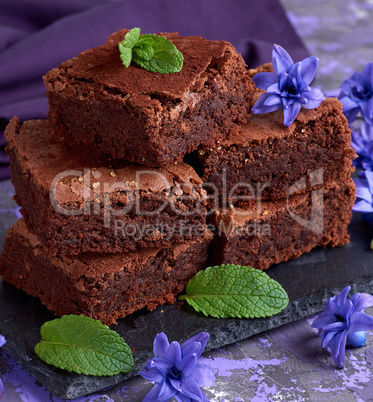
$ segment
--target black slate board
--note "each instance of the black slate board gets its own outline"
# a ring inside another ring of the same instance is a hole
[[[148,358],[152,356],[152,344],[155,335],[163,330],[171,340],[183,341],[191,336],[202,331],[209,331],[210,337],[207,349],[212,349],[236,342],[266,330],[278,327],[322,310],[328,298],[339,291],[349,283],[352,287],[353,292],[362,292],[373,293],[373,251],[369,250],[370,241],[373,236],[373,229],[355,215],[350,225],[351,242],[347,246],[326,250],[318,248],[294,260],[271,267],[266,273],[283,285],[289,296],[290,302],[286,310],[271,318],[247,320],[209,318],[198,314],[186,304],[179,306],[177,304],[158,307],[154,312],[141,311],[118,321],[118,326],[112,326],[126,341],[134,351],[135,367],[130,374],[111,377],[93,377],[69,373],[55,368],[40,361],[33,351],[34,347],[40,340],[40,327],[46,321],[54,318],[53,314],[40,304],[38,299],[28,296],[14,287],[0,280],[0,334],[4,335],[8,341],[4,347],[7,353],[19,363],[44,386],[53,394],[61,398],[70,399],[85,395],[116,384],[136,375]]]

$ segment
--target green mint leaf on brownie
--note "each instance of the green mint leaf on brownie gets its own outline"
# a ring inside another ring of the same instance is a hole
[[[121,50],[121,54],[120,57],[124,66],[128,68],[132,60],[132,49],[130,48],[124,48]]]
[[[138,48],[134,48],[133,55],[133,61],[139,64],[138,60],[146,62],[151,60],[152,59],[154,55],[154,51],[153,47],[149,46],[150,47]]]
[[[186,300],[197,312],[201,312],[207,316],[211,316],[219,318],[227,318],[231,317],[240,318],[253,318],[268,317],[276,314],[285,309],[289,302],[288,295],[278,282],[270,278],[267,274],[262,271],[246,266],[228,264],[217,266],[209,267],[204,270],[197,273],[188,283],[186,287],[186,294],[179,296],[179,300]]]
[[[132,61],[134,62],[147,71],[165,74],[173,73],[181,71],[183,64],[183,56],[182,54],[171,41],[162,36],[151,34],[140,35],[140,28],[134,28],[125,35],[124,40],[118,44],[121,59],[123,64],[128,67]]]
[[[153,39],[153,43],[152,47],[154,52],[153,57],[149,60],[145,60],[138,56],[137,50],[136,46],[134,49],[133,60],[143,68],[149,71],[154,72],[158,72],[164,74],[173,73],[181,71],[183,64],[183,57],[182,53],[178,51],[175,45],[170,41],[164,37],[156,35],[150,34],[141,36],[146,39],[150,38]]]
[[[126,34],[123,41],[119,43],[118,47],[119,46],[123,48],[124,47],[129,48],[133,48],[139,39],[140,35],[140,28],[133,28]]]
[[[41,332],[42,340],[35,347],[35,351],[38,356],[47,363],[59,368],[80,374],[99,376],[112,376],[121,373],[127,373],[133,369],[134,363],[131,350],[121,337],[114,331],[99,321],[85,316],[71,315],[65,315],[60,318],[44,323],[41,328]]]
[[[140,28],[133,28],[125,35],[124,40],[119,43],[118,46],[120,53],[120,57],[126,68],[130,65],[132,58],[132,49],[133,47],[137,42],[139,38],[140,34]]]
[[[134,46],[137,49],[143,49],[150,48],[153,46],[154,42],[151,35],[141,35]]]

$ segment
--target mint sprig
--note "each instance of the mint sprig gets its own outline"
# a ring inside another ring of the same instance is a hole
[[[210,267],[197,273],[188,283],[186,287],[186,294],[179,296],[179,300],[186,300],[197,312],[201,312],[207,316],[222,318],[253,318],[268,317],[276,314],[285,309],[289,302],[288,295],[279,283],[268,276],[265,272],[246,266],[242,266],[230,264]]]
[[[43,339],[35,347],[35,352],[43,361],[56,367],[80,374],[99,376],[112,376],[121,373],[127,373],[133,369],[134,363],[131,350],[124,340],[114,331],[99,321],[85,316],[71,315],[65,315],[60,318],[44,323],[41,328],[41,335]]]
[[[147,71],[165,74],[173,73],[181,71],[183,64],[183,56],[173,43],[164,37],[153,34],[140,35],[140,28],[133,28],[125,35],[124,40],[118,44],[121,59],[125,67],[129,67],[131,60]]]

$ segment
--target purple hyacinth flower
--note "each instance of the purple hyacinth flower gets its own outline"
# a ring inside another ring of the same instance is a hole
[[[365,340],[365,331],[373,329],[373,317],[363,312],[365,308],[373,306],[373,296],[363,293],[358,293],[346,300],[350,288],[348,285],[338,294],[330,298],[327,303],[324,311],[312,322],[312,327],[318,328],[320,337],[322,341],[322,347],[327,349],[331,354],[334,362],[338,368],[344,368],[344,361],[346,342],[355,347],[364,346]]]
[[[321,90],[309,86],[315,75],[319,60],[315,57],[309,57],[300,62],[294,63],[289,54],[280,45],[274,45],[272,53],[272,64],[273,72],[261,72],[255,75],[253,79],[257,87],[266,91],[258,100],[252,109],[252,113],[256,114],[269,113],[283,108],[284,114],[284,125],[289,126],[293,123],[301,108],[312,109],[316,108],[325,98]]]
[[[0,378],[0,397],[2,397],[4,393],[4,386],[2,381]],[[6,342],[6,340],[4,336],[0,335],[0,347],[2,347]]]
[[[208,402],[209,400],[200,388],[213,385],[215,379],[213,369],[207,365],[198,362],[209,338],[209,334],[205,332],[201,332],[180,345],[176,340],[170,344],[166,336],[163,332],[156,335],[153,346],[154,358],[148,360],[145,369],[138,373],[146,379],[155,383],[153,387],[143,400],[145,402],[166,402],[173,398],[180,402]]]
[[[368,124],[373,125],[373,63],[368,63],[363,69],[361,73],[355,71],[352,76],[344,81],[341,86],[341,91],[339,98],[343,106],[343,111],[350,124],[355,120],[359,112]]]
[[[359,171],[359,177],[353,179],[356,187],[356,199],[354,205],[351,209],[355,212],[358,212],[364,214],[371,214],[373,211],[373,172],[369,170]]]
[[[352,131],[351,147],[354,148],[358,156],[359,157],[353,161],[354,165],[359,169],[369,170],[373,171],[373,127],[364,121],[360,124],[360,131]]]

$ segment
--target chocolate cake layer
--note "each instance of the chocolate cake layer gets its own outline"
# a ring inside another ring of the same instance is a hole
[[[225,263],[248,265],[258,269],[266,269],[274,264],[296,258],[318,246],[327,247],[341,246],[349,242],[347,227],[351,218],[351,209],[355,199],[355,184],[349,177],[345,182],[332,184],[328,187],[293,196],[288,199],[274,201],[258,202],[250,208],[235,208],[224,213],[218,212],[213,216],[212,222],[216,229],[216,233],[211,250],[209,265],[213,265]]]
[[[13,117],[6,130],[5,135],[8,143],[7,150],[10,160],[12,182],[15,188],[15,199],[20,206],[27,225],[40,239],[46,246],[61,254],[78,254],[84,252],[117,252],[132,251],[148,247],[162,247],[175,243],[180,243],[203,236],[207,230],[206,221],[206,195],[199,177],[189,165],[182,163],[163,168],[146,168],[134,165],[113,164],[109,165],[107,161],[92,156],[87,150],[76,147],[69,149],[60,142],[53,138],[48,120],[27,121],[20,125],[19,120]]]
[[[218,146],[211,148],[200,147],[199,151],[189,157],[205,184],[206,188],[215,201],[225,202],[225,205],[254,202],[259,199],[267,199],[274,200],[329,185],[335,181],[347,179],[353,170],[352,163],[355,153],[350,145],[351,135],[348,123],[341,111],[341,103],[336,98],[327,98],[318,108],[311,110],[302,109],[293,124],[289,127],[283,126],[283,114],[282,110],[268,114],[252,115],[247,123],[241,127],[240,132],[220,142]]]
[[[149,72],[132,63],[127,69],[122,63],[118,47],[128,30],[124,29],[111,35],[104,45],[86,51],[47,73],[44,78],[49,102],[49,118],[57,136],[64,138],[67,144],[78,143],[83,144],[92,152],[105,154],[113,158],[153,167],[164,167],[181,160],[185,154],[194,150],[201,144],[210,147],[236,129],[238,124],[246,122],[252,106],[252,93],[254,85],[246,72],[246,64],[230,43],[223,41],[212,41],[199,37],[182,37],[175,33],[162,34],[174,44],[184,57],[184,65],[179,73],[164,74]]]
[[[33,296],[38,297],[45,306],[59,316],[66,314],[82,314],[99,320],[108,325],[116,323],[116,320],[143,308],[151,310],[165,303],[173,303],[178,293],[182,291],[188,280],[205,267],[211,235],[201,238],[196,241],[171,246],[166,249],[148,249],[137,252],[122,254],[85,254],[75,257],[70,257],[53,254],[27,229],[23,219],[20,219],[7,234],[0,260],[0,273],[3,279]]]

